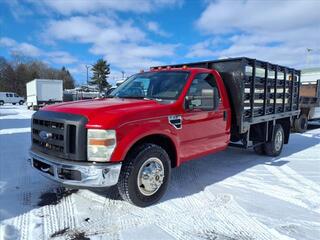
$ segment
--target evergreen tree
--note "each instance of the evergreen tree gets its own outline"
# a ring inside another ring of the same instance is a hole
[[[63,66],[59,73],[58,79],[62,79],[63,81],[64,90],[65,89],[73,89],[75,86],[74,80],[69,71],[70,70],[68,70]]]
[[[92,69],[93,75],[91,79],[91,84],[95,84],[99,87],[99,91],[102,92],[104,88],[108,88],[112,86],[107,81],[108,76],[110,73],[110,64],[107,64],[107,61],[103,60],[104,59],[100,59],[93,65]]]

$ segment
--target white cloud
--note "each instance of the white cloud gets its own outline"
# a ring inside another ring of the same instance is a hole
[[[201,15],[196,24],[197,28],[202,32],[213,38],[220,36],[224,37],[230,41],[227,47],[226,46],[222,49],[210,44],[206,46],[209,55],[215,53],[217,57],[225,56],[229,57],[240,56],[247,56],[293,66],[301,67],[306,66],[306,49],[310,48],[314,50],[312,53],[315,60],[313,64],[320,64],[319,44],[320,40],[320,17],[319,13],[320,7],[320,1],[313,0],[307,1],[290,1],[286,0],[280,1],[251,1],[218,1],[210,3]],[[196,44],[193,48],[197,48]]]
[[[152,0],[154,1],[146,0],[135,0],[137,1],[129,0],[123,0],[119,1],[111,0],[93,0],[89,1],[85,0],[50,0],[38,1],[34,0],[33,3],[39,7],[50,9],[63,15],[81,14],[85,14],[84,15],[98,12],[103,13],[113,11],[142,13],[143,12],[150,12],[156,9],[164,7],[168,7],[181,6],[183,2],[182,0]]]
[[[61,64],[61,65],[68,64],[72,64],[77,62],[78,61],[77,58],[76,58],[69,53],[64,51],[51,51],[53,52],[48,52],[45,54],[49,60],[50,61],[54,63]]]
[[[197,43],[189,47],[189,50],[186,56],[186,57],[191,58],[212,57],[217,55],[217,52],[211,49],[212,47],[217,46],[218,46],[224,42],[227,42],[224,39],[216,37],[217,38],[208,39],[204,41]]]
[[[51,63],[64,64],[69,64],[74,63],[78,60],[75,57],[71,56],[68,52],[62,51],[45,51],[31,44],[25,42],[19,43],[11,38],[3,37],[4,38],[0,38],[0,47],[4,47],[5,48],[12,54],[17,54],[28,57],[37,58],[41,58],[41,60]]]
[[[68,41],[75,43],[86,43],[90,44],[89,52],[95,55],[102,56],[110,62],[114,68],[114,66],[120,69],[126,69],[126,71],[135,71],[139,69],[144,68],[161,63],[158,59],[168,56],[173,56],[176,45],[172,44],[167,44],[155,43],[146,38],[146,34],[139,28],[133,25],[132,21],[121,21],[115,18],[103,16],[77,16],[61,20],[54,20],[50,21],[44,34],[48,39]]]
[[[21,21],[21,17],[24,17],[32,15],[34,13],[27,7],[26,7],[17,0],[3,0],[3,2],[7,4],[13,17],[18,21]]]
[[[146,23],[146,26],[148,30],[152,32],[161,36],[166,37],[170,36],[170,34],[165,31],[161,29],[158,23],[153,21],[150,21]]]
[[[0,46],[10,49],[10,52],[19,53],[24,55],[28,57],[37,57],[41,55],[42,53],[40,49],[31,44],[23,42],[24,43],[18,43],[14,40],[10,38],[4,37],[2,38],[0,38]]]
[[[7,47],[12,47],[16,45],[17,44],[16,41],[10,38],[5,37],[1,37],[3,38],[0,38],[0,46]]]
[[[50,21],[48,25],[44,34],[47,38],[61,40],[75,41],[83,43],[103,42],[103,43],[119,41],[139,41],[144,39],[145,35],[139,28],[133,27],[131,22],[129,21],[123,23],[119,23],[115,20],[104,16],[96,17],[90,16],[86,17],[82,16],[78,16],[62,20],[54,20]]]

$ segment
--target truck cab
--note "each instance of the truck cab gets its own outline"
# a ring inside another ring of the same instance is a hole
[[[11,92],[0,92],[0,105],[4,105],[5,103],[9,103],[14,105],[16,104],[23,105],[24,103],[24,98],[19,96],[18,94]]]
[[[157,202],[163,195],[167,189],[172,169],[189,160],[226,149],[232,140],[243,143],[243,147],[254,147],[271,156],[276,156],[280,154],[284,143],[288,143],[291,117],[298,115],[294,97],[291,98],[290,110],[286,105],[287,100],[280,106],[267,102],[267,97],[279,95],[265,93],[265,108],[267,103],[275,107],[273,111],[261,111],[265,116],[257,116],[262,113],[257,108],[263,106],[260,99],[257,105],[251,104],[255,111],[248,109],[241,97],[248,93],[245,87],[230,91],[230,84],[246,86],[242,78],[235,82],[227,76],[224,80],[218,71],[213,68],[180,66],[178,67],[156,67],[147,72],[141,72],[130,77],[110,94],[106,98],[63,103],[47,106],[34,114],[32,120],[32,143],[30,154],[32,166],[43,175],[65,185],[80,188],[101,188],[117,185],[120,194],[123,199],[138,206],[145,207]],[[232,128],[232,124],[237,125],[237,118],[242,126]],[[231,103],[238,103],[236,111]],[[274,81],[278,82],[276,73]],[[285,88],[278,83],[282,90]],[[249,116],[250,110],[254,115]],[[242,114],[239,118],[236,113]]]

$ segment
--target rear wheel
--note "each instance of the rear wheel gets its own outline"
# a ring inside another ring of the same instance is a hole
[[[296,132],[302,133],[306,131],[308,126],[308,119],[306,114],[302,114],[298,117],[300,118],[295,119],[294,123],[294,127]]]
[[[23,105],[24,103],[25,102],[21,100],[20,102],[19,100],[19,105]]]
[[[4,105],[4,101],[1,100],[0,103],[0,105]]]
[[[281,152],[283,147],[284,141],[284,132],[282,127],[281,124],[276,124],[274,128],[273,136],[271,141],[267,142],[265,145],[265,151],[266,155],[276,157],[274,156],[278,156]]]
[[[16,105],[16,103],[11,103],[14,105]]]
[[[123,199],[139,207],[146,207],[155,203],[163,196],[167,188],[170,177],[171,169],[170,159],[166,151],[159,146],[154,144],[146,143],[148,144],[143,144],[135,149],[134,150],[123,163],[118,184],[119,193]]]

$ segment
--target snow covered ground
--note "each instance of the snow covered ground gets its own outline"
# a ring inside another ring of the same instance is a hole
[[[144,209],[135,207],[121,200],[113,187],[106,192],[93,192],[86,190],[67,190],[41,176],[29,166],[27,154],[30,143],[30,118],[32,113],[23,106],[0,106],[0,239],[152,239],[316,239],[320,239],[320,129],[315,126],[305,134],[292,134],[289,144],[285,146],[281,157],[273,158],[256,155],[251,151],[230,148],[226,151],[189,162],[173,171],[170,187],[167,193],[160,203]]]

